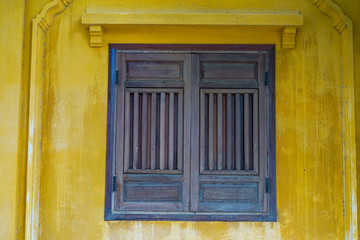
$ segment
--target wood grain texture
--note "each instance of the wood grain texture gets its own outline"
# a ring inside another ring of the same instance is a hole
[[[117,196],[120,207],[114,211],[108,208],[106,215],[108,220],[154,220],[237,221],[249,220],[267,221],[276,219],[276,198],[273,193],[265,195],[265,177],[275,178],[274,162],[275,150],[269,150],[274,158],[268,160],[267,153],[271,145],[267,139],[274,134],[275,121],[271,114],[275,114],[275,108],[271,105],[269,110],[269,93],[264,84],[265,68],[272,72],[274,54],[268,51],[273,46],[253,46],[230,45],[111,45],[123,59],[118,65],[127,69],[118,82],[123,82],[117,105],[123,107],[124,122],[117,120],[118,125],[124,127],[123,137],[120,133],[118,138],[123,138],[123,157],[114,158],[124,162],[115,164],[124,166],[121,178],[117,178]],[[232,49],[238,51],[251,49],[253,53],[211,53],[212,49],[228,51]],[[120,49],[129,50],[133,47],[146,48],[147,53],[122,53]],[[166,53],[151,53],[151,49],[166,50]],[[271,190],[275,189],[275,182],[270,182]],[[265,64],[268,57],[269,67]]]

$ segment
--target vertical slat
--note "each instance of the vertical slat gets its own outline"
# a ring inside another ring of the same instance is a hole
[[[209,149],[208,158],[208,166],[209,170],[213,170],[214,156],[214,95],[215,94],[211,93],[209,95],[209,131],[208,137],[209,135],[209,144],[208,151]]]
[[[177,144],[178,144],[177,151],[177,169],[182,170],[182,169],[183,160],[182,162],[183,157],[183,96],[181,91],[178,95],[178,117],[177,122],[178,120],[178,125]]]
[[[249,130],[249,94],[244,94],[244,153],[245,163],[244,170],[249,170],[250,154],[249,153],[250,149],[249,138],[250,131]]]
[[[259,141],[258,134],[258,97],[257,92],[253,94],[253,170],[258,170],[258,153],[259,155],[258,146]]]
[[[168,136],[169,142],[169,151],[168,149],[169,163],[168,167],[171,171],[173,169],[174,165],[174,94],[172,91],[169,95],[169,132]]]
[[[130,153],[130,94],[131,93],[127,92],[125,94],[125,123],[124,150],[124,167],[125,171],[129,169],[129,165],[130,157],[129,159]]]
[[[227,148],[227,170],[231,170],[231,164],[233,155],[232,148],[232,141],[233,143],[232,135],[233,131],[232,126],[232,111],[231,94],[228,93],[226,102],[227,104],[227,117],[226,122],[227,120],[227,127],[226,125],[227,131],[227,140],[226,144]]]
[[[190,211],[194,212],[199,210],[200,196],[200,191],[199,172],[200,172],[198,159],[199,153],[199,112],[199,97],[200,67],[199,54],[191,54],[191,63],[188,77],[191,84],[185,83],[184,91],[185,97],[184,109],[190,110],[188,115],[188,111],[183,110],[186,114],[185,127],[185,136],[186,150],[191,151],[191,156],[186,154],[183,159],[187,161],[184,165],[190,172],[191,170],[191,176],[185,174],[188,171],[184,171],[184,177],[184,178],[188,177],[191,181],[191,185],[190,192],[189,196],[191,196],[190,203]],[[191,139],[191,146],[189,143]],[[187,160],[190,159],[191,163]],[[185,153],[188,151],[184,151],[184,155]],[[190,95],[187,93],[191,93]]]
[[[124,154],[125,148],[124,149],[125,135],[125,131],[121,130],[125,128],[125,88],[124,83],[126,78],[125,63],[125,59],[124,54],[117,54],[117,66],[120,74],[117,76],[119,83],[118,87],[115,87],[116,103],[115,112],[116,110],[116,124],[114,129],[112,129],[116,132],[115,147],[115,164],[111,166],[115,166],[115,170],[116,182],[116,191],[113,196],[114,204],[114,209],[120,209],[123,198],[122,192],[123,188],[122,180],[125,164],[126,166],[129,160],[124,158]],[[106,194],[105,208],[106,210],[108,205],[109,199],[111,205],[110,194]],[[129,169],[126,167],[125,171]]]
[[[136,92],[134,94],[134,103],[133,109],[134,113],[133,126],[133,169],[137,169],[138,165],[139,151],[139,143],[138,139],[139,129],[139,94],[140,93]]]
[[[222,100],[223,96],[220,92],[217,96],[217,170],[222,170],[223,154],[223,130],[222,132],[223,127],[223,123],[222,119],[223,117],[223,113],[222,104],[223,106]]]
[[[147,104],[147,93],[143,93],[142,96],[142,133],[141,137],[142,141],[141,148],[142,148],[141,153],[141,167],[142,169],[146,169],[147,168],[146,164],[147,152]]]
[[[160,95],[160,135],[160,154],[159,152],[160,158],[160,168],[162,171],[165,167],[165,103],[165,94],[163,91]]]
[[[200,110],[200,172],[203,172],[205,168],[205,143],[206,145],[205,136],[205,96],[204,92],[201,92],[200,97],[200,105],[201,103]]]
[[[152,93],[151,96],[151,125],[150,142],[151,142],[150,146],[151,150],[150,157],[150,167],[151,169],[155,169],[156,165],[156,93]]]
[[[235,142],[236,140],[235,148],[236,170],[241,170],[241,130],[240,125],[241,121],[240,112],[240,94],[238,93],[236,94],[235,95]]]

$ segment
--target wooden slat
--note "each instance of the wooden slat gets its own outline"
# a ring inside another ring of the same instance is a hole
[[[190,187],[191,185],[189,197],[191,195],[190,202],[190,211],[198,211],[200,191],[199,186],[199,164],[198,160],[199,152],[199,108],[199,90],[198,88],[200,71],[199,70],[199,56],[196,54],[191,55],[191,66],[192,68],[189,75],[191,84],[186,84],[184,89],[185,93],[190,91],[191,95],[184,95],[189,96],[191,100],[186,102],[185,106],[190,106],[187,109],[191,110],[188,123],[192,123],[184,130],[186,131],[190,130],[188,137],[183,141],[187,143],[191,141],[191,146],[189,143],[186,150],[191,150],[191,156],[187,155],[192,162],[188,162],[189,166],[190,167],[186,167],[191,171],[191,176],[187,176],[190,178],[191,182]],[[187,162],[183,165],[187,166]],[[188,159],[185,156],[184,159]],[[189,139],[189,141],[186,140]]]
[[[241,149],[241,128],[240,123],[241,125],[240,107],[240,94],[238,93],[236,94],[235,95],[235,164],[235,169],[237,170],[241,170],[241,156],[242,158]]]
[[[125,171],[129,169],[130,153],[130,94],[131,93],[127,92],[125,94],[125,130],[124,153],[124,167]]]
[[[258,135],[258,96],[256,92],[255,94],[253,94],[253,135],[253,170],[258,170],[258,155],[259,157],[258,144],[259,140]]]
[[[151,96],[151,132],[150,143],[151,141],[150,147],[151,151],[150,156],[150,167],[151,169],[155,169],[156,165],[156,111],[156,93],[152,93]]]
[[[110,177],[110,183],[113,184],[113,176],[115,172],[116,179],[116,191],[113,196],[114,204],[114,209],[119,209],[123,200],[123,188],[122,179],[124,171],[124,162],[128,161],[128,159],[124,160],[124,151],[125,131],[119,131],[119,129],[124,129],[125,125],[125,93],[124,82],[126,77],[124,67],[125,69],[125,65],[124,54],[118,54],[117,57],[117,68],[119,69],[118,84],[117,88],[115,82],[111,84],[115,84],[116,106],[114,110],[116,114],[116,124],[114,129],[112,130],[116,132],[115,147],[115,154],[114,158],[115,164],[111,163],[111,167],[107,167],[107,171],[111,172],[111,168],[115,166],[114,173]],[[105,210],[107,207],[109,198],[107,193],[105,199]],[[107,190],[113,191],[113,187]],[[109,201],[112,202],[112,199]]]
[[[226,142],[227,150],[226,148],[227,164],[226,169],[229,170],[231,170],[232,156],[233,158],[232,145],[233,140],[232,137],[233,132],[232,123],[232,109],[231,94],[228,93],[226,96],[227,97],[226,101],[227,107],[227,117],[226,121],[227,121],[226,125],[227,133],[226,138]]]
[[[209,128],[208,130],[209,132],[208,137],[209,135],[208,160],[208,168],[209,170],[213,170],[214,160],[214,94],[210,93],[209,96],[209,110],[208,108],[209,116]]]
[[[177,143],[177,168],[178,170],[182,170],[183,161],[183,97],[182,92],[178,94],[178,120],[177,118],[178,124]]]
[[[249,150],[250,152],[249,135],[250,133],[249,128],[250,124],[249,123],[249,94],[244,94],[244,155],[245,161],[244,165],[244,170],[249,170],[250,157]]]
[[[200,98],[200,105],[201,103],[200,110],[200,172],[203,172],[205,169],[205,163],[206,165],[205,156],[205,147],[206,143],[205,134],[206,129],[205,128],[205,94],[202,92],[201,91]]]
[[[169,96],[169,131],[168,135],[169,147],[168,156],[169,154],[169,162],[168,169],[172,170],[174,167],[174,126],[174,93],[170,93]]]
[[[222,102],[223,95],[219,93],[218,95],[217,93],[217,170],[222,170],[223,154],[223,130],[222,132],[223,126],[223,120],[222,122],[223,114],[223,108],[222,110],[223,100]]]
[[[147,168],[146,164],[147,156],[147,104],[147,97],[148,97],[147,93],[143,93],[142,96],[142,129],[141,138],[142,142],[141,147],[141,169],[145,169]]]
[[[166,142],[165,135],[165,104],[166,106],[165,99],[165,93],[161,93],[160,96],[160,151],[159,155],[160,161],[160,169],[164,169],[165,167],[165,140]]]
[[[138,168],[139,152],[139,141],[138,137],[139,133],[139,94],[140,93],[136,92],[132,95],[134,96],[133,109],[134,113],[133,118],[133,169],[137,169]]]

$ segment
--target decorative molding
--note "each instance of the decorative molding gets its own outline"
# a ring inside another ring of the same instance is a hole
[[[53,0],[53,1],[44,6],[41,12],[35,17],[34,21],[37,22],[40,27],[43,31],[46,31],[52,24],[52,22],[55,16],[60,13],[64,11],[67,6],[73,1],[71,0]]]
[[[330,0],[312,0],[319,9],[320,12],[328,16],[331,20],[336,31],[340,34],[341,78],[342,131],[343,147],[343,157],[342,161],[343,165],[343,179],[344,187],[343,191],[344,213],[344,239],[349,240],[358,239],[358,233],[357,186],[356,158],[355,109],[355,92],[354,65],[353,32],[352,21],[343,13],[342,9]]]
[[[54,17],[65,10],[72,0],[54,0],[44,6],[41,12],[33,19],[32,26],[31,52],[30,67],[28,119],[27,152],[27,169],[26,192],[25,234],[25,240],[37,240],[39,237],[39,209],[41,161],[41,141],[42,137],[41,133],[42,129],[42,107],[43,103],[42,99],[43,95],[43,71],[45,48],[45,33],[52,24]]]
[[[128,12],[97,12],[92,10],[86,9],[82,16],[82,23],[85,27],[89,27],[90,41],[90,47],[101,47],[102,43],[102,28],[111,27],[119,27],[125,25],[195,25],[220,26],[254,26],[271,27],[272,30],[277,31],[285,28],[285,36],[283,32],[284,39],[283,46],[287,48],[294,48],[295,46],[296,28],[300,28],[303,24],[303,16],[297,11],[282,13],[284,12],[270,13],[195,13],[190,13],[186,12],[182,13],[150,13]]]
[[[340,33],[346,28],[347,24],[345,18],[345,16],[341,8],[334,3],[330,0],[312,0],[322,13],[330,17],[331,20],[335,29]]]
[[[54,0],[44,6],[41,12],[33,19],[30,68],[29,101],[29,114],[28,116],[29,126],[27,138],[27,172],[26,193],[25,240],[37,240],[39,236],[39,207],[40,185],[41,147],[42,100],[43,88],[43,59],[45,52],[45,32],[52,24],[54,17],[66,9],[66,8],[73,0]],[[340,7],[339,7],[330,0],[312,0],[318,9],[330,18],[336,31],[340,34],[341,42],[341,57],[342,117],[343,139],[343,159],[344,181],[344,209],[345,239],[358,239],[357,218],[357,203],[356,162],[355,127],[354,74],[353,51],[353,40],[352,23],[350,19],[346,17]],[[277,26],[282,28],[290,26],[295,27],[302,27],[302,15],[289,15],[285,19],[292,19],[296,24],[280,24],[282,16],[268,14],[267,17],[256,15],[252,18],[249,13],[245,18],[239,17],[236,24],[232,24],[228,23],[227,25],[240,25],[255,26],[253,20],[258,18],[257,23],[263,26],[270,26],[266,21],[270,19]],[[170,14],[162,17],[170,18],[170,22],[173,17],[186,25],[194,23],[198,24],[202,15],[190,15],[186,15]],[[100,25],[104,26],[109,23],[98,21],[92,24],[86,22],[87,16],[83,17],[83,24],[88,26],[93,25]],[[142,21],[145,24],[157,24],[150,21],[156,18],[144,19],[140,18],[137,20],[133,20],[133,24],[140,24],[135,21]],[[215,16],[210,14],[203,23],[209,25],[222,25],[211,22],[211,17]],[[157,20],[159,24],[167,24],[160,21],[168,21],[167,19],[161,20],[161,14]],[[225,14],[223,19],[230,22],[232,17]],[[136,18],[135,14],[128,19]],[[118,24],[124,24],[121,20]],[[96,19],[94,16],[89,19]],[[97,38],[97,42],[101,41]]]
[[[296,31],[297,31],[295,27],[284,27],[282,31],[282,47],[285,48],[291,49],[295,48]]]
[[[103,34],[102,30],[102,26],[100,25],[91,25],[90,27],[89,25],[90,41],[90,46],[93,47],[101,47],[102,45]]]

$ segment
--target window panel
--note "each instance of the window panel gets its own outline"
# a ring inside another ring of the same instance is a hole
[[[274,113],[273,98],[274,88],[272,75],[270,85],[267,76],[268,67],[274,61],[272,50],[217,53],[212,51],[206,52],[203,45],[200,52],[168,50],[169,46],[155,45],[161,50],[140,52],[122,51],[112,51],[111,73],[115,67],[118,74],[112,74],[111,78],[117,80],[109,82],[109,104],[116,103],[109,107],[109,118],[114,126],[108,126],[108,136],[115,138],[107,144],[114,144],[113,151],[107,153],[108,170],[113,176],[107,177],[106,184],[112,186],[112,192],[107,186],[106,205],[106,220],[205,220],[228,221],[254,220],[261,221],[276,220],[275,192],[268,193],[270,186],[275,190],[275,184],[267,179],[275,179],[274,162],[274,150],[269,148],[275,146],[274,139],[274,116],[268,114]]]

